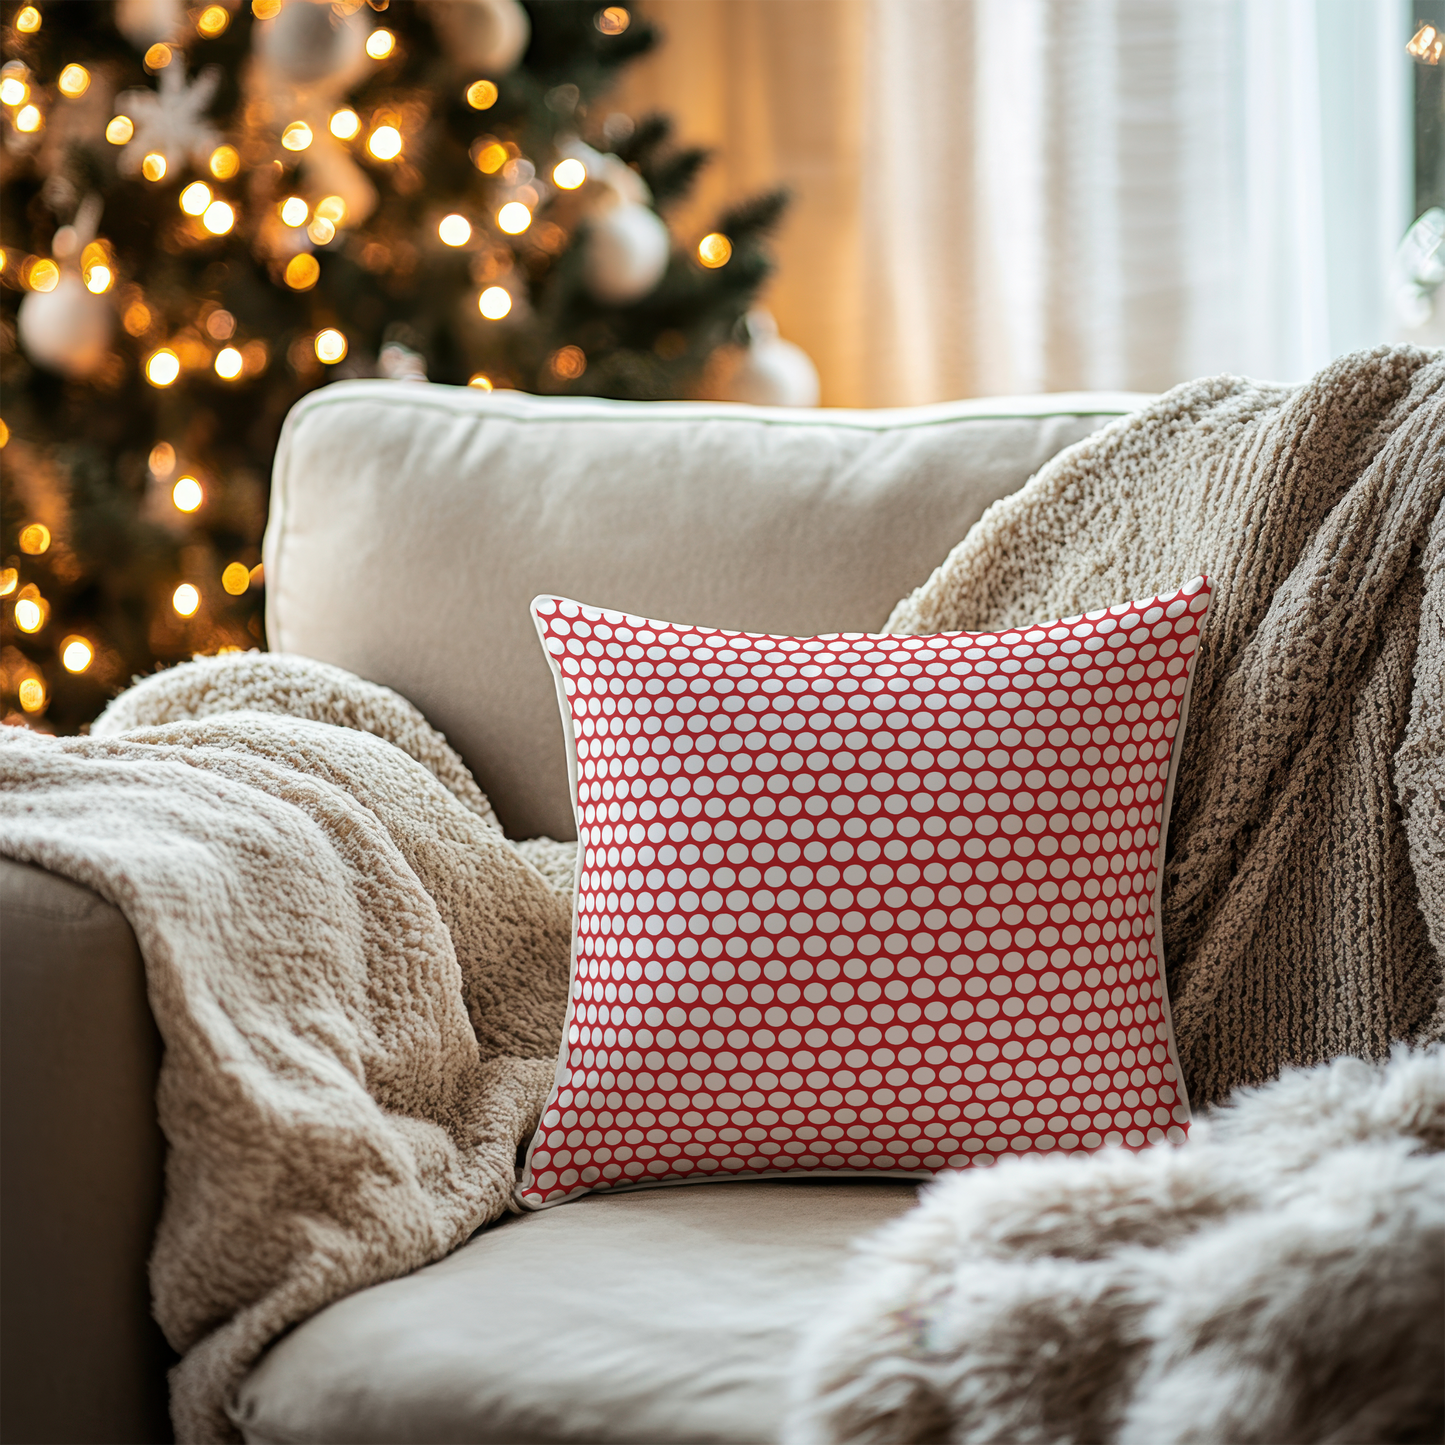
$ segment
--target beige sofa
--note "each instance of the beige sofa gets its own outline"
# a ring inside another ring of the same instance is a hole
[[[265,555],[270,646],[336,663],[409,696],[467,759],[511,837],[574,836],[555,696],[525,605],[546,590],[643,614],[784,634],[879,629],[898,598],[923,580],[992,501],[1014,490],[1055,453],[1146,399],[1130,395],[1052,396],[879,412],[789,412],[706,404],[643,405],[494,394],[403,383],[354,382],[313,393],[289,417],[278,455]],[[849,1240],[909,1205],[913,1186],[893,1181],[820,1184],[755,1181],[604,1196],[500,1222],[436,1265],[341,1301],[276,1343],[240,1391],[233,1414],[248,1441],[730,1442],[772,1439],[795,1332],[825,1301]],[[0,862],[3,987],[3,1323],[0,1434],[6,1442],[166,1440],[165,1347],[148,1315],[144,1260],[162,1196],[163,1147],[151,1100],[162,1045],[146,1008],[142,960],[124,916],[85,889],[35,868]]]

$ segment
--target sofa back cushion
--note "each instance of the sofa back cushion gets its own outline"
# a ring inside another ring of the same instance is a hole
[[[409,383],[361,381],[331,385],[303,399],[289,416],[278,451],[265,555],[269,646],[340,665],[406,695],[447,736],[475,773],[510,836],[575,837],[556,694],[527,607],[538,593],[567,595],[625,610],[742,631],[789,635],[878,630],[899,598],[926,580],[991,502],[1015,490],[1055,453],[1146,400],[1136,395],[1092,394],[967,402],[891,411],[791,411],[708,403],[628,403],[529,396]]]

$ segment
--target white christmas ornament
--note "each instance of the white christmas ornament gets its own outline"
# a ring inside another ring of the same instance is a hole
[[[584,281],[594,298],[606,304],[625,305],[641,299],[655,288],[666,270],[671,248],[669,231],[659,216],[647,206],[625,201],[597,213],[590,221],[584,257]]]
[[[277,77],[294,85],[323,86],[331,90],[342,89],[366,72],[367,60],[365,45],[370,26],[362,11],[340,17],[326,0],[288,0],[274,19],[257,23],[254,28],[254,44],[258,55]]]
[[[756,405],[808,408],[817,406],[820,393],[819,377],[815,365],[801,347],[780,338],[775,319],[766,310],[756,309],[748,313],[747,327],[751,340],[740,364],[726,382],[723,399]]]
[[[444,49],[458,69],[494,78],[510,72],[522,57],[530,38],[530,20],[518,0],[434,0],[428,7],[431,20]]]
[[[186,84],[184,62],[178,55],[160,74],[157,90],[134,89],[117,96],[115,112],[128,117],[134,125],[133,137],[122,151],[117,165],[124,174],[137,174],[146,155],[157,153],[165,156],[168,174],[174,174],[189,158],[198,168],[203,167],[212,151],[221,143],[221,137],[203,116],[220,84],[221,70],[211,65],[200,72],[194,82]]]
[[[108,297],[90,293],[77,273],[66,269],[51,292],[27,292],[20,304],[17,316],[18,337],[31,360],[44,368],[74,378],[84,378],[94,374],[105,360],[113,333],[114,313]]]
[[[559,156],[582,162],[594,200],[584,258],[584,282],[595,298],[607,304],[624,305],[640,299],[654,289],[666,271],[672,242],[665,223],[650,206],[651,194],[643,178],[615,155],[600,153],[573,136],[558,145]]]
[[[560,140],[557,149],[560,157],[579,161],[584,167],[588,181],[606,186],[613,194],[610,203],[627,202],[650,206],[652,198],[650,190],[640,174],[625,163],[616,154],[599,152],[575,136]]]
[[[186,18],[185,7],[181,0],[119,0],[115,13],[116,26],[131,44],[141,51],[156,43],[170,41],[178,37]]]

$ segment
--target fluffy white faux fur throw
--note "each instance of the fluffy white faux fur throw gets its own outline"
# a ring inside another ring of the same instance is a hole
[[[150,1265],[155,1315],[183,1359],[172,1375],[172,1415],[179,1440],[237,1440],[225,1407],[236,1385],[274,1336],[339,1297],[439,1259],[508,1207],[518,1142],[532,1131],[552,1076],[567,985],[571,901],[555,886],[557,844],[532,848],[549,879],[500,833],[483,794],[445,741],[405,699],[335,668],[295,657],[249,655],[198,661],[152,677],[118,698],[87,738],[47,739],[17,728],[0,728],[0,852],[90,886],[126,913],[145,958],[149,998],[165,1044],[157,1104],[167,1143],[165,1204]]]
[[[1401,1050],[1382,1067],[1351,1059],[1286,1074],[1197,1122],[1187,1145],[1080,1157],[1034,1157],[943,1178],[925,1192],[920,1205],[867,1242],[845,1290],[804,1344],[785,1445],[907,1445],[924,1441],[998,1445],[1149,1445],[1439,1441],[1445,1431],[1445,1100],[1445,1052]]]

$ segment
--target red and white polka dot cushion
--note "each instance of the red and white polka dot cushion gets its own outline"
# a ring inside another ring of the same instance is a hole
[[[1000,634],[779,638],[668,624],[542,596],[532,609],[564,702],[580,841],[571,998],[556,1078],[517,1193],[521,1204],[539,1208],[592,1190],[788,1172],[925,1174],[990,1161],[1004,1151],[1074,1150],[1183,1137],[1189,1116],[1178,1073],[1159,953],[1158,882],[1174,763],[1209,586],[1201,577],[1168,595]]]

